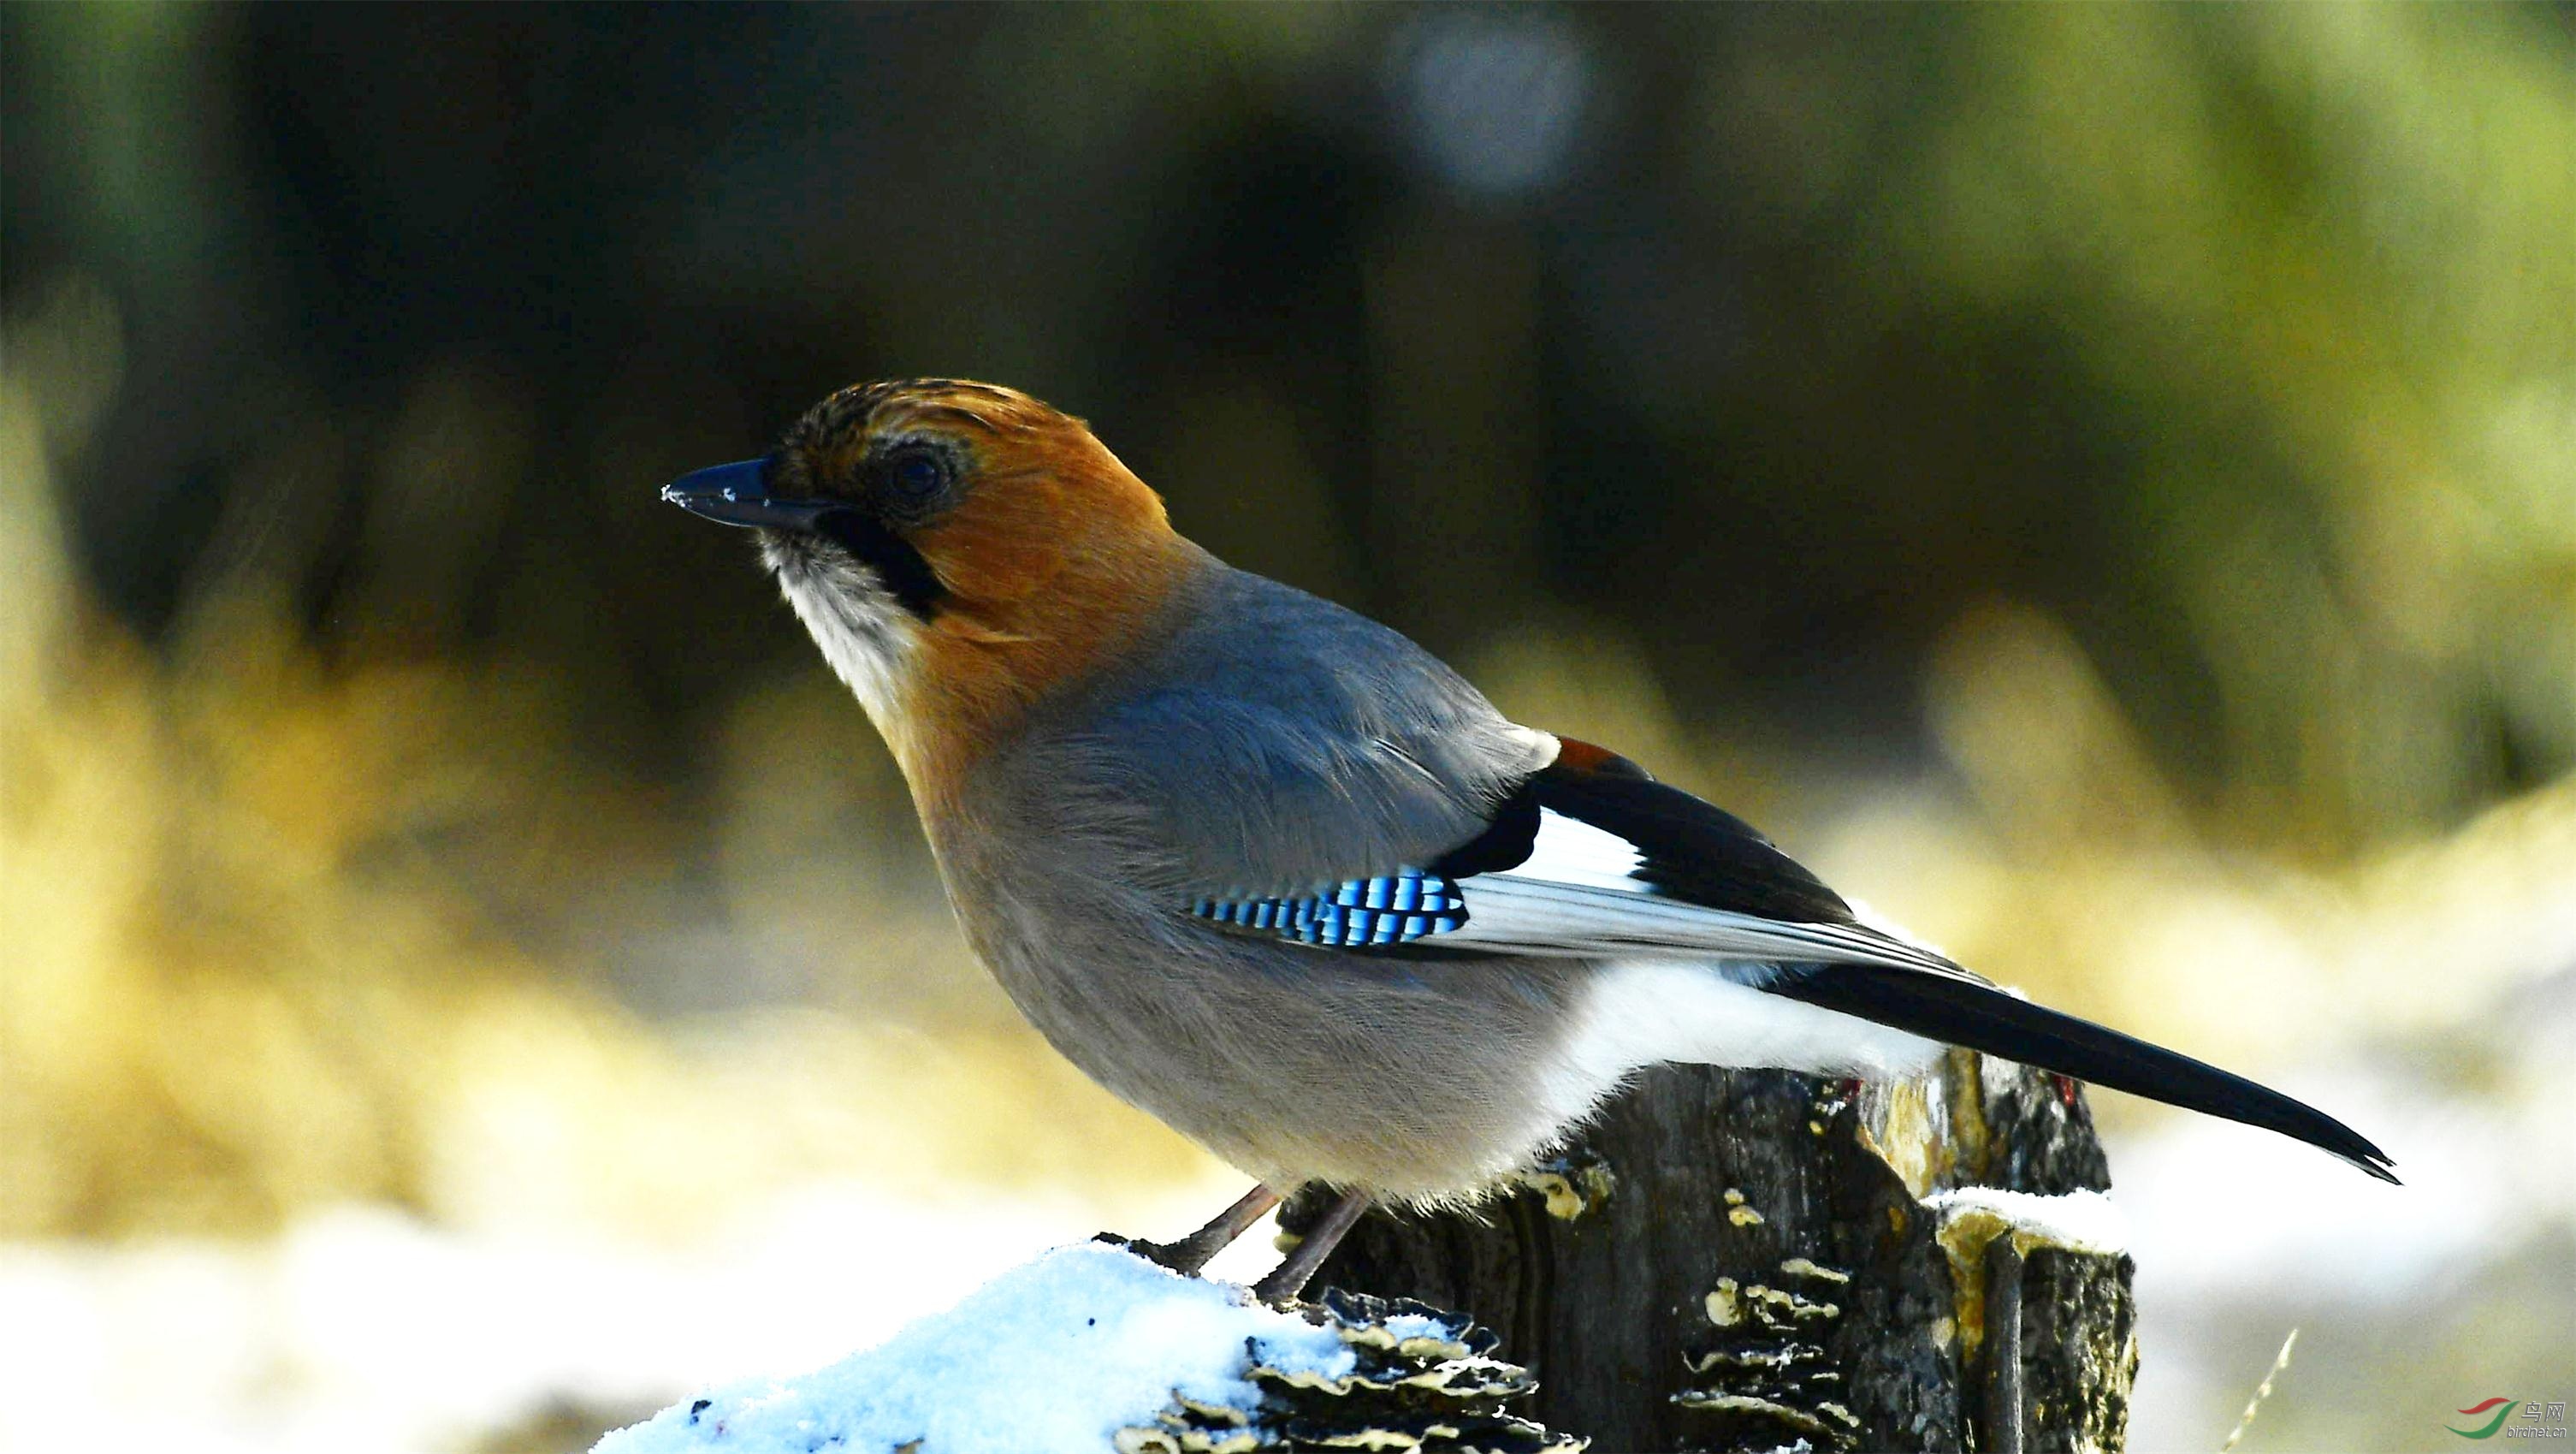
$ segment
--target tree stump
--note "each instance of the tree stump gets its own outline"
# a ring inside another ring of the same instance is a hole
[[[2042,1072],[1953,1050],[1937,1073],[1920,1081],[1865,1085],[1782,1072],[1665,1067],[1645,1076],[1557,1159],[1509,1196],[1468,1212],[1417,1216],[1371,1212],[1323,1267],[1318,1284],[1458,1309],[1503,1335],[1503,1351],[1536,1375],[1539,1392],[1519,1411],[1560,1433],[1590,1437],[1594,1451],[1898,1450],[1975,1450],[1984,1454],[2121,1449],[2136,1358],[2130,1259],[2094,1242],[2058,1246],[2045,1225],[1958,1212],[1955,1188],[1986,1187],[2051,1196],[2108,1188],[2107,1166],[2078,1089]],[[1321,1206],[1312,1194],[1293,1200],[1282,1221],[1292,1233]]]

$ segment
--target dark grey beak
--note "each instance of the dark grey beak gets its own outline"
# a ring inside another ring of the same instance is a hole
[[[691,472],[663,488],[661,498],[708,519],[735,526],[792,529],[809,529],[819,516],[840,506],[837,502],[822,500],[777,499],[769,495],[764,478],[767,461],[754,459]]]

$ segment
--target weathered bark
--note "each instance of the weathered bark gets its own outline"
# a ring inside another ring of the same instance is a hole
[[[2108,1187],[2107,1167],[2081,1099],[2041,1073],[1953,1051],[1939,1075],[1920,1083],[1862,1086],[1792,1074],[1669,1067],[1648,1076],[1533,1185],[1470,1214],[1366,1217],[1323,1268],[1318,1283],[1457,1309],[1503,1334],[1502,1351],[1535,1373],[1540,1391],[1519,1411],[1561,1433],[1589,1436],[1596,1451],[1756,1451],[1807,1444],[1819,1450],[2119,1450],[2136,1356],[2128,1258],[2067,1251],[2011,1232],[1990,1245],[1964,1221],[1947,1241],[1925,1195],[1973,1184],[2048,1195]],[[1293,1202],[1284,1220],[1293,1230],[1317,1202]]]

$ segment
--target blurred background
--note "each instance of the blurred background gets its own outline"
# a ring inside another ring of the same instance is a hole
[[[715,1379],[822,1364],[1056,1241],[1194,1226],[1240,1180],[1057,1062],[963,953],[888,758],[734,535],[655,503],[668,477],[759,451],[813,399],[856,379],[941,372],[1013,383],[1086,417],[1218,554],[1382,617],[1454,660],[1522,719],[1608,743],[1759,822],[1830,879],[2007,982],[2315,1098],[2387,1144],[2411,1184],[2393,1193],[2285,1141],[2099,1097],[2140,1261],[2144,1354],[2133,1447],[2215,1450],[2293,1325],[2300,1350],[2242,1449],[2420,1449],[2480,1398],[2566,1399],[2576,1366],[2576,11],[2546,5],[1812,9],[230,7],[9,4],[0,14],[0,561],[0,1445],[28,1449],[558,1451]]]

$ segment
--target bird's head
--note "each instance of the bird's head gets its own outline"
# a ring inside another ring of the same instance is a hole
[[[853,386],[815,405],[766,457],[695,472],[663,488],[663,498],[710,519],[757,530],[763,558],[834,668],[860,698],[916,782],[969,760],[1053,690],[1110,664],[1156,614],[1191,568],[1196,552],[1171,531],[1161,501],[1075,418],[1010,388],[953,380],[903,380]]]

